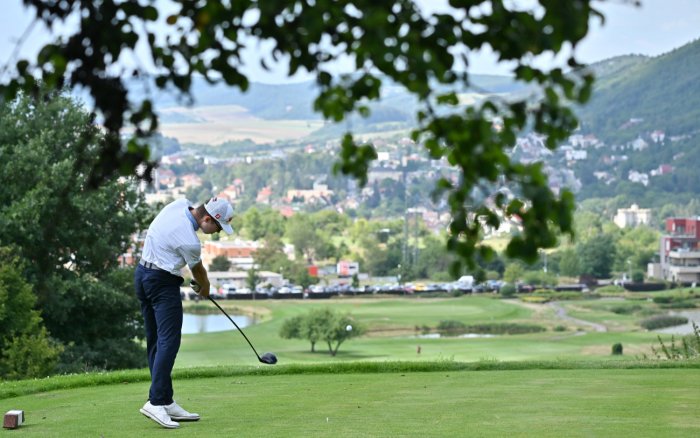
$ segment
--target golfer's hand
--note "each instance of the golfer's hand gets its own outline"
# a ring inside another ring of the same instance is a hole
[[[208,283],[202,287],[200,287],[198,294],[204,298],[209,298],[210,294],[210,286]]]
[[[210,285],[209,285],[205,288],[194,280],[191,280],[190,283],[191,288],[198,294],[204,298],[208,298],[210,294]]]

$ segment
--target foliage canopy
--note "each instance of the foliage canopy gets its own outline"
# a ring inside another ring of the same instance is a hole
[[[23,0],[47,26],[77,17],[80,25],[74,32],[45,46],[34,60],[18,59],[9,81],[0,86],[5,98],[12,98],[19,90],[38,91],[39,80],[51,87],[82,87],[89,92],[106,131],[90,180],[95,186],[116,172],[133,173],[140,164],[147,164],[145,176],[152,165],[145,139],[157,130],[158,120],[152,99],[147,95],[130,96],[125,78],[138,77],[160,88],[174,89],[188,99],[195,75],[245,91],[250,83],[244,71],[243,48],[260,42],[270,46],[273,59],[287,67],[289,76],[303,70],[314,75],[320,89],[313,108],[328,120],[340,121],[354,114],[369,115],[368,102],[379,100],[384,86],[401,85],[420,102],[413,139],[423,144],[434,159],[443,158],[461,172],[458,181],[440,180],[435,194],[446,197],[453,215],[448,246],[470,265],[477,255],[489,257],[494,250],[478,245],[483,224],[495,226],[505,217],[519,216],[524,231],[511,239],[507,254],[534,261],[538,248],[554,246],[558,232],[572,232],[573,195],[566,191],[554,196],[540,165],[512,162],[508,154],[519,132],[528,128],[545,135],[548,148],[555,148],[578,124],[567,102],[585,103],[591,95],[593,77],[582,70],[574,55],[567,60],[574,73],[567,74],[559,67],[547,72],[533,65],[535,55],[560,53],[566,46],[576,46],[588,32],[590,19],[603,16],[592,7],[592,0],[544,0],[523,6],[496,0],[451,0],[447,12],[424,13],[415,0],[294,1],[284,0],[199,1],[172,0],[167,17],[158,3],[135,0],[104,0],[97,2],[74,0]],[[488,46],[503,61],[512,62],[515,79],[540,86],[543,92],[540,100],[490,101],[478,107],[460,107],[458,95],[471,87],[468,71],[470,55]],[[372,145],[357,143],[350,131],[343,136],[336,170],[365,182],[367,169],[376,154]],[[519,187],[519,199],[510,200],[495,191],[496,183],[505,181]],[[356,72],[335,76],[330,73],[333,61],[352,59]],[[119,135],[127,124],[134,128],[134,137],[124,146]],[[118,64],[118,59],[132,53],[139,61],[133,66]],[[147,45],[145,59],[136,49],[138,43]],[[481,200],[493,194],[493,207]],[[455,261],[453,272],[461,270],[460,260]],[[263,58],[259,61],[265,68],[269,62]]]

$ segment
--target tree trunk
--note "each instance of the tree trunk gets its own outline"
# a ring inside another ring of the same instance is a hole
[[[337,353],[342,342],[343,341],[338,341],[336,345],[335,349],[332,353],[332,356],[336,356]]]

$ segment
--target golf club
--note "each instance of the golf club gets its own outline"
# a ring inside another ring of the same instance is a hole
[[[259,355],[250,341],[241,329],[236,323],[218,303],[209,295],[208,299],[229,319],[238,330],[248,343],[260,362],[263,363],[272,365],[277,363],[277,357],[272,353],[268,352],[264,353],[262,357]],[[200,288],[199,284],[195,281],[191,279],[190,285],[195,292],[199,293]]]

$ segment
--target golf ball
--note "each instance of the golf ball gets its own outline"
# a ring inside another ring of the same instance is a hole
[[[351,325],[347,325],[346,327],[346,331],[351,331],[353,327]]]

